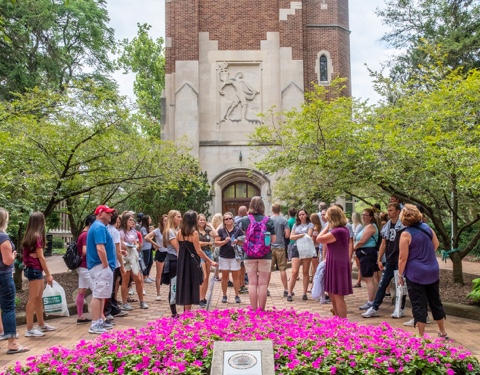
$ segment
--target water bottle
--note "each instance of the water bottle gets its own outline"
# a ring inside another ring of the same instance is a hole
[[[271,233],[269,232],[265,232],[264,242],[266,246],[270,246],[271,242]]]

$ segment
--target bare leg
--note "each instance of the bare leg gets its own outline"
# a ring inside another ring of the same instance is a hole
[[[419,336],[423,336],[425,331],[426,323],[418,322],[416,322],[417,328],[418,328]]]
[[[228,271],[222,271],[221,288],[222,288],[223,296],[226,296],[227,294],[227,288],[229,276],[229,272],[231,271],[226,270]]]
[[[303,282],[303,294],[306,295],[308,290],[309,280],[309,275],[311,260],[311,258],[301,259],[302,264]]]
[[[358,258],[359,257],[354,256],[355,261],[357,269],[357,275],[358,273],[357,280],[357,284],[360,285],[361,285],[362,278],[360,268],[360,262]]]
[[[204,262],[202,262],[202,266],[204,277],[203,283],[200,286],[200,300],[206,299],[206,294],[208,289],[210,270],[210,266],[208,265]]]
[[[363,279],[365,282],[367,286],[367,293],[368,301],[373,302],[375,298],[375,294],[376,292],[377,286],[375,282],[375,275],[372,277],[364,277]]]
[[[41,312],[42,312],[41,321],[43,326],[43,304],[41,298],[42,291],[44,283],[43,279],[39,280],[31,280],[29,283],[29,294],[28,301],[26,305],[26,318],[27,330],[32,330],[33,328],[34,312],[38,314],[37,305],[42,305]],[[37,314],[37,320],[40,325],[40,318]]]
[[[248,272],[249,282],[248,288],[249,294],[250,305],[253,310],[256,310],[258,306],[258,299],[257,295],[258,291],[258,278],[257,271],[250,271],[252,272]]]
[[[448,335],[447,334],[444,327],[444,320],[443,318],[439,320],[436,320],[437,325],[439,329],[439,333],[444,336]]]
[[[143,275],[140,273],[136,275],[134,274],[132,274],[136,289],[138,297],[140,302],[143,302],[144,298],[143,292],[144,288],[143,279]]]
[[[231,271],[232,275],[234,291],[235,292],[235,296],[238,296],[239,294],[239,286],[240,288],[239,276],[238,276],[240,271]],[[222,280],[223,282],[223,278],[222,276]]]
[[[284,288],[284,290],[288,290],[287,280],[287,276],[286,271],[280,271],[280,276],[282,284]],[[271,273],[268,274],[271,275]],[[270,279],[270,276],[269,277]]]
[[[155,283],[157,295],[158,296],[160,295],[161,277],[162,276],[164,263],[156,261],[156,274]]]
[[[292,272],[288,291],[288,295],[291,296],[296,283],[297,278],[299,273],[300,261],[300,259],[298,258],[294,258],[291,260],[292,266]]]
[[[331,298],[332,303],[336,316],[343,317],[341,318],[346,318],[347,316],[347,307],[343,295],[331,294],[329,294],[330,300]]]
[[[257,296],[258,300],[258,306],[261,310],[265,310],[267,298],[267,293],[268,281],[270,277],[270,272],[258,272]]]
[[[121,289],[122,303],[125,304],[127,303],[128,291],[128,285],[131,273],[131,271],[126,271],[124,275],[122,275],[122,282]]]

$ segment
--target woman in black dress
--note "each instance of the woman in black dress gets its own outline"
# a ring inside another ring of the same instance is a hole
[[[177,234],[177,239],[179,244],[177,270],[177,296],[176,301],[178,305],[183,305],[185,311],[191,310],[191,304],[199,304],[200,300],[199,286],[202,284],[203,274],[200,262],[200,257],[210,266],[216,267],[217,263],[208,258],[200,246],[198,230],[196,230],[197,220],[197,213],[193,211],[187,211],[183,217],[180,231]]]

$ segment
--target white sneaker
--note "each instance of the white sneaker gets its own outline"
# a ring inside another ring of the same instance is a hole
[[[121,305],[121,309],[125,311],[132,311],[133,309],[133,307],[128,303]]]
[[[114,318],[114,316],[110,314],[109,314],[104,318],[107,320],[113,320]]]
[[[380,316],[377,310],[372,306],[365,312],[361,315],[365,318],[375,317],[379,317]]]
[[[404,326],[409,326],[413,327],[414,325],[414,318],[412,318],[412,319],[408,321],[403,323]]]
[[[412,318],[412,319],[408,321],[403,323],[404,326],[409,326],[413,327],[414,325],[414,318]],[[426,322],[427,324],[431,324],[431,321],[429,317],[427,316]]]
[[[359,307],[360,310],[368,310],[371,306],[372,308],[373,303],[367,301],[365,304]]]
[[[42,326],[38,326],[38,330],[42,332],[46,332],[55,331],[56,329],[55,327],[51,326],[46,323]]]
[[[143,301],[141,302],[140,303],[140,308],[143,309],[147,309],[150,307]]]
[[[154,281],[153,280],[149,278],[145,278],[144,281],[146,283],[153,283]]]
[[[25,334],[25,337],[41,337],[46,335],[38,329],[33,329],[31,330],[27,330]]]
[[[405,313],[404,315],[404,311],[405,310],[401,309],[399,314],[392,313],[391,316],[393,318],[400,318],[404,317]]]
[[[113,325],[108,323],[104,321],[100,326],[102,329],[106,330],[110,330],[114,328],[114,326]]]
[[[128,295],[134,295],[134,291],[133,287],[131,287],[128,292]]]
[[[92,326],[91,326],[89,330],[89,333],[94,334],[101,334],[106,332],[108,331],[101,326],[102,325],[97,324]]]
[[[158,294],[155,300],[157,301],[161,301],[161,296],[159,295]]]

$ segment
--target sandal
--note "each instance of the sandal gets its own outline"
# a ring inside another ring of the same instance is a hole
[[[7,350],[7,354],[17,354],[24,353],[30,351],[29,347],[21,346],[19,348],[15,349],[9,349]]]
[[[138,300],[131,297],[128,297],[127,300],[128,303],[138,302]]]
[[[355,288],[360,288],[361,287],[361,283],[357,283],[352,287]]]
[[[438,337],[448,340],[446,339],[449,339],[449,337],[447,333],[443,334],[440,332],[438,332]]]

